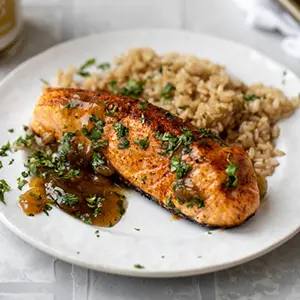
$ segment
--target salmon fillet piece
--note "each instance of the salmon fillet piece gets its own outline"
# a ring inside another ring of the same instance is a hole
[[[205,129],[201,130],[160,108],[142,101],[100,92],[93,92],[76,89],[48,88],[43,93],[38,100],[35,107],[31,123],[31,127],[36,134],[42,137],[53,136],[59,141],[65,132],[79,131],[76,134],[76,142],[83,144],[87,152],[91,150],[92,142],[83,132],[82,127],[91,132],[93,125],[88,116],[97,115],[104,123],[102,136],[108,143],[101,151],[120,176],[131,186],[170,211],[195,222],[213,227],[229,227],[238,226],[255,213],[260,203],[259,191],[255,172],[246,152],[240,147],[236,146],[228,147],[218,138]],[[121,136],[117,129],[116,123],[128,128],[126,133]],[[65,107],[73,103],[71,110]]]

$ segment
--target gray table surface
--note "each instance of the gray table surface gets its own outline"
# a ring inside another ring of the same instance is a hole
[[[185,300],[199,299],[206,300],[258,300],[262,299],[279,300],[300,300],[300,234],[276,250],[249,263],[227,270],[206,275],[177,279],[137,279],[95,272],[59,261],[31,247],[14,235],[0,223],[0,300],[52,300],[93,300],[97,299],[126,300],[170,299]],[[25,42],[17,56],[0,62],[0,79],[21,62],[45,49],[62,41],[92,33],[121,28],[169,28],[186,29],[197,32],[203,32],[237,41],[252,47],[287,66],[300,76],[300,62],[285,55],[280,47],[281,36],[277,33],[259,32],[244,25],[244,16],[231,1],[217,0],[67,0],[24,0],[25,30]]]

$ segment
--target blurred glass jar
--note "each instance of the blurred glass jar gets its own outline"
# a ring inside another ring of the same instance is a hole
[[[20,39],[23,26],[23,22],[21,12],[21,5],[20,0],[0,0],[0,56],[2,56],[11,53],[17,46]]]

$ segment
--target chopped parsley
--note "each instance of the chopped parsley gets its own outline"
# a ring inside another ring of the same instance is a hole
[[[1,160],[0,163],[0,170],[3,166],[3,164]]]
[[[168,207],[175,208],[175,206],[171,199],[171,198],[170,194],[167,198],[167,203]]]
[[[183,147],[183,151],[187,153],[188,153],[192,150],[188,146],[192,144],[193,139],[193,135],[191,131],[186,128],[183,128],[183,134],[178,137],[177,137],[173,135],[169,132],[161,133],[157,133],[156,131],[156,138],[160,141],[162,141],[162,149],[164,149],[165,150],[159,153],[159,154],[164,156],[165,155],[169,155],[167,156],[172,157],[176,150],[182,145]]]
[[[96,122],[94,127],[89,131],[87,129],[85,125],[83,126],[82,131],[85,136],[90,140],[97,140],[101,138],[103,131],[104,125],[105,127],[105,122],[101,120],[100,120]]]
[[[92,158],[92,166],[95,172],[96,171],[97,173],[97,169],[102,166],[105,165],[105,162],[102,157],[98,152],[94,152]]]
[[[16,159],[12,159],[10,160],[8,165],[12,165],[15,160]]]
[[[147,178],[146,176],[143,176],[141,179],[144,184]]]
[[[122,138],[120,137],[128,136],[128,128],[123,125],[124,124],[119,123],[115,123],[114,122],[113,127],[117,133],[117,137]]]
[[[125,86],[122,89],[121,87],[120,93],[122,96],[126,96],[130,97],[135,98],[139,96],[143,93],[143,88],[146,82],[145,80],[139,82],[135,80],[131,79],[129,79]]]
[[[117,105],[114,105],[112,109],[110,110],[106,110],[106,115],[109,116],[114,116],[115,111],[116,113]]]
[[[137,231],[140,231],[140,228],[133,228]]]
[[[140,264],[134,264],[134,268],[139,269],[145,269],[143,268],[145,267]]]
[[[110,81],[108,84],[111,88],[112,90],[113,95],[114,94],[118,94],[119,92],[118,86],[117,85],[117,81],[115,80]]]
[[[14,131],[14,129],[12,128],[7,130],[9,131],[7,132],[13,133]]]
[[[19,190],[23,190],[22,189],[28,182],[27,180],[23,179],[20,177],[18,177],[17,180],[17,186]]]
[[[213,233],[210,231],[208,231],[207,234],[211,235]]]
[[[16,152],[19,149],[23,149],[32,146],[34,139],[34,134],[32,133],[28,133],[30,134],[26,134],[25,137],[21,136],[20,135],[14,143],[13,142],[13,147]]]
[[[119,142],[118,144],[118,148],[121,149],[129,148],[130,144],[129,140],[123,137],[121,137]]]
[[[187,207],[189,208],[194,207],[192,206],[197,205],[198,208],[200,208],[204,207],[204,200],[202,198],[198,197],[194,197],[188,202]]]
[[[111,64],[107,62],[103,63],[102,63],[97,66],[97,68],[103,70],[103,71],[108,70],[111,66]]]
[[[227,158],[227,160],[229,163],[230,164],[226,167],[225,171],[227,175],[227,180],[224,185],[228,188],[235,188],[237,186],[238,182],[238,177],[236,175],[237,169],[238,169],[236,165],[232,163],[229,159],[230,153]]]
[[[71,169],[67,171],[67,173],[62,176],[60,176],[64,179],[70,179],[74,177],[79,175],[80,173],[80,169]]]
[[[49,215],[49,213],[48,212],[52,210],[52,206],[51,206],[47,204],[45,204],[44,207],[43,211],[48,217]]]
[[[114,125],[113,123],[113,127],[117,133],[117,137],[119,138],[118,148],[121,149],[128,148],[130,144],[129,140],[124,136],[128,136],[128,128],[123,125],[124,124],[119,123],[115,123]]]
[[[187,106],[189,105],[182,105],[184,106],[179,106],[178,108],[183,110],[189,107]]]
[[[161,66],[158,70],[158,71],[161,75],[163,72],[163,67]]]
[[[283,74],[282,85],[285,85],[286,83],[286,79],[287,71],[285,71],[287,70],[283,71]]]
[[[42,78],[40,78],[40,81],[45,85],[50,86],[49,82],[46,80]]]
[[[139,103],[138,105],[139,109],[145,110],[147,107],[147,102],[144,101],[144,102]]]
[[[250,95],[245,95],[243,96],[244,100],[249,101],[253,101],[259,98],[259,97],[253,94],[248,94]]]
[[[83,77],[89,77],[90,75],[90,73],[85,71],[87,70],[86,69],[94,65],[95,65],[96,61],[95,58],[90,58],[92,59],[88,59],[84,64],[80,66],[78,73],[78,75],[82,76]]]
[[[21,174],[24,178],[28,177],[29,175],[26,171],[22,171]]]
[[[175,87],[172,83],[168,82],[165,86],[160,92],[160,95],[163,99],[168,100],[172,98],[174,94]]]
[[[192,167],[187,165],[182,161],[180,157],[176,156],[178,157],[173,157],[171,160],[170,168],[171,172],[175,172],[176,174],[176,178],[178,179],[182,179],[192,168]]]
[[[62,140],[61,138],[60,144],[58,150],[59,154],[66,154],[70,152],[71,150],[71,144],[70,144],[77,132],[78,131],[73,131],[75,132],[64,132],[63,135]]]
[[[145,150],[146,149],[149,147],[149,143],[148,142],[149,136],[148,136],[143,139],[138,139],[133,142],[138,145],[141,148]]]
[[[26,132],[29,128],[27,125],[23,125],[23,130]]]
[[[74,102],[70,102],[64,105],[64,108],[69,109],[73,109],[78,107],[79,105],[78,101],[76,99]]]
[[[117,201],[117,203],[119,210],[120,215],[123,216],[125,212],[124,203],[124,201],[120,199],[120,200]]]
[[[4,198],[4,194],[9,191],[10,191],[11,188],[10,187],[4,179],[0,180],[0,201],[5,204],[6,204]]]
[[[91,122],[95,122],[99,120],[99,119],[96,115],[92,114],[91,116],[90,114],[89,121]]]
[[[30,192],[29,195],[37,199],[37,200],[41,200],[42,199],[41,195],[36,194],[32,192]]]
[[[66,193],[62,195],[59,199],[60,205],[68,206],[72,206],[77,204],[81,201],[80,200],[76,195],[68,193]]]
[[[10,149],[10,142],[8,142],[0,148],[0,155],[1,157],[6,156],[8,156],[7,151],[11,150]]]
[[[211,130],[206,128],[199,128],[200,134],[201,132],[200,138],[207,137],[205,138],[210,138],[214,141],[218,143],[222,146],[226,146],[225,145],[223,141],[219,135],[215,133]]]

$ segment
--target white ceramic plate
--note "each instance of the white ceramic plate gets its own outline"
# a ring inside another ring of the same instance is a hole
[[[134,192],[128,194],[129,207],[126,214],[114,228],[100,229],[100,238],[96,237],[94,227],[86,225],[55,208],[50,213],[49,217],[43,214],[31,218],[24,215],[17,205],[19,193],[16,187],[16,179],[22,171],[25,158],[21,152],[14,153],[15,163],[8,167],[8,158],[2,159],[4,166],[0,171],[0,179],[5,178],[14,189],[6,195],[7,206],[0,203],[0,220],[20,237],[39,249],[68,262],[102,271],[127,275],[150,277],[172,277],[206,273],[236,265],[262,255],[286,241],[299,231],[300,223],[300,203],[299,199],[300,187],[298,178],[300,143],[297,132],[300,125],[299,110],[293,117],[281,123],[281,135],[277,142],[278,147],[288,154],[280,160],[280,165],[269,181],[268,197],[255,216],[238,228],[223,231],[215,230],[210,234],[202,227],[184,220],[174,221],[169,213],[152,202]],[[66,68],[71,65],[80,65],[89,58],[96,57],[99,62],[109,61],[129,48],[147,46],[154,48],[158,52],[176,51],[193,54],[226,65],[230,73],[248,83],[261,82],[282,88],[289,95],[297,95],[300,90],[300,81],[292,72],[287,71],[286,84],[282,86],[282,73],[286,69],[255,51],[235,43],[213,37],[185,32],[165,30],[135,30],[105,33],[68,42],[54,47],[22,64],[9,75],[0,86],[0,111],[1,145],[21,134],[22,124],[28,124],[35,102],[41,91],[40,77],[53,82],[58,68]],[[7,128],[15,128],[15,133],[11,134],[7,132]],[[136,263],[143,265],[144,269],[133,268]],[[133,229],[140,228],[140,232]]]

